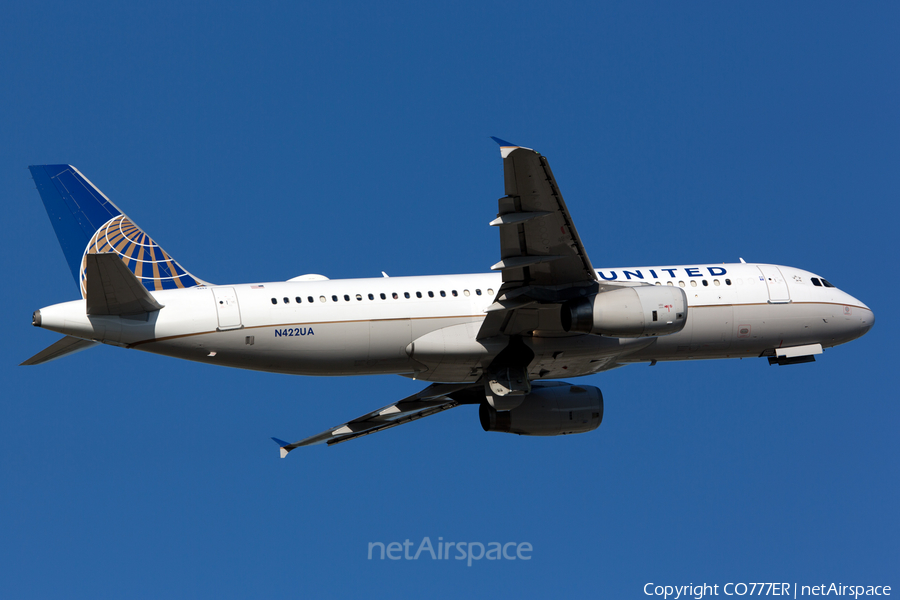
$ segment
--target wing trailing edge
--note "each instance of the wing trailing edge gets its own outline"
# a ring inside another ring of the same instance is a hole
[[[460,383],[458,384],[433,384],[418,393],[313,436],[294,443],[289,443],[275,437],[270,438],[279,445],[281,458],[285,458],[289,452],[299,447],[325,443],[330,445],[347,441],[410,422],[453,408],[464,402],[450,397],[454,393],[474,386],[470,383]],[[481,388],[480,384],[474,387]]]

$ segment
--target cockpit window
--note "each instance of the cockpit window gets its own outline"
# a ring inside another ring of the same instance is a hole
[[[822,277],[821,281],[824,286],[830,288],[834,288],[835,286],[823,278]]]
[[[812,279],[811,277],[811,282],[812,282],[814,286],[821,287],[822,284],[818,278],[813,277]]]

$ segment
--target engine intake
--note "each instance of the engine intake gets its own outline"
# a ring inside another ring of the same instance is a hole
[[[595,429],[600,425],[603,415],[603,400],[601,390],[592,386],[577,386],[562,382],[544,383],[535,382],[532,393],[527,395],[518,407],[507,411],[498,411],[486,403],[482,403],[479,410],[479,416],[483,430],[537,436],[552,436],[587,432]]]
[[[637,287],[625,287],[570,301],[562,306],[561,319],[564,330],[615,337],[646,337],[666,335],[680,331],[685,327],[687,316],[687,299],[683,289],[671,286],[641,286]]]

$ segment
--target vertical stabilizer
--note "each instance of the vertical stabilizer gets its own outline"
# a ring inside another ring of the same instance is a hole
[[[108,198],[72,165],[39,165],[29,167],[72,273],[81,290],[82,296],[86,297],[86,254],[115,253],[144,286],[149,291],[192,287],[206,283],[191,275],[114,205]]]

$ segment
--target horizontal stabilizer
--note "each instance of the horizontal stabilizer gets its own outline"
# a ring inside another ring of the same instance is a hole
[[[161,309],[163,305],[159,304],[122,261],[118,254],[111,253],[85,254],[86,268],[86,293],[87,315],[122,315],[148,313]]]
[[[42,364],[75,353],[93,346],[98,342],[77,338],[70,336],[66,336],[40,352],[20,364],[20,366]]]

